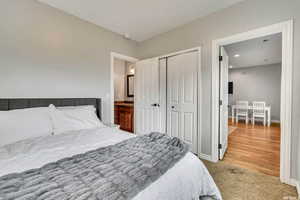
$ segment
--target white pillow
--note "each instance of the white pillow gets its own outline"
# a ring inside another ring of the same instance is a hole
[[[100,121],[96,115],[96,111],[95,107],[87,106],[82,107],[82,106],[70,108],[71,109],[61,108],[59,109],[55,107],[52,103],[49,107],[50,109],[50,113],[53,125],[54,133],[55,134],[60,134],[65,132],[79,130],[88,129],[92,129],[100,127],[104,127],[104,126],[101,121]]]
[[[41,107],[37,108],[20,109],[8,111],[0,111],[0,146],[13,143],[22,140],[34,137],[50,135],[54,132],[53,131],[52,124],[50,116],[50,111],[48,107]]]

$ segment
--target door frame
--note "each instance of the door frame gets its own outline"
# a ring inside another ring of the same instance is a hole
[[[282,33],[282,66],[281,89],[281,114],[280,112],[281,120],[281,132],[280,155],[280,179],[282,183],[292,184],[291,177],[291,147],[292,115],[292,82],[293,76],[292,72],[293,68],[293,20],[289,20],[283,22],[246,32],[223,38],[212,41],[212,112],[212,159],[214,162],[218,162],[218,152],[219,116],[219,78],[218,80],[219,72],[219,48],[222,46],[234,43],[256,38],[279,33]]]
[[[114,59],[118,59],[125,60],[125,61],[134,63],[138,61],[138,59],[133,57],[128,56],[114,52],[111,52],[110,55],[110,95],[110,112],[111,114],[110,119],[110,123],[114,124],[114,63]]]
[[[198,59],[197,78],[197,152],[198,156],[204,159],[207,158],[207,155],[201,153],[201,140],[202,132],[201,127],[202,122],[201,118],[202,94],[202,80],[201,76],[202,56],[202,47],[200,46],[192,48],[191,48],[174,52],[160,56],[158,56],[158,59],[162,59],[178,55],[188,53],[194,51],[198,51]],[[167,98],[166,101],[165,108],[161,108],[164,109],[165,109],[167,113]],[[167,73],[166,75],[165,80],[166,82],[167,80]],[[167,127],[167,119],[165,119],[166,120],[165,122]]]

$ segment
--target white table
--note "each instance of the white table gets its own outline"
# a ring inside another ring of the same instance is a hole
[[[267,112],[267,123],[269,127],[271,124],[271,106],[266,106],[265,108],[265,112]],[[237,109],[238,105],[231,105],[232,114],[231,112],[232,118],[232,122],[234,122],[235,116],[235,109]],[[253,106],[249,105],[248,108],[248,110],[253,110]]]

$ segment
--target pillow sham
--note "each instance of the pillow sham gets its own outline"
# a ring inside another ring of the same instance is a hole
[[[1,139],[0,142],[0,146],[2,146],[16,142],[22,140],[35,137],[51,135],[53,132],[52,124],[50,116],[50,112],[48,107],[40,107],[38,108],[31,108],[21,109],[6,111],[0,111],[0,135]]]
[[[87,129],[91,129],[95,128],[104,127],[103,123],[99,120],[96,114],[96,110],[95,107],[91,106],[86,107],[86,106],[82,107],[82,106],[70,108],[71,109],[61,108],[57,108],[53,105],[52,104],[49,106],[50,110],[50,114],[53,125],[53,128],[54,134],[60,134],[65,132],[72,131]]]

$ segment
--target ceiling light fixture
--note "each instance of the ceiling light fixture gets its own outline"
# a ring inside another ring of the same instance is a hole
[[[231,65],[228,67],[231,69],[234,67]]]
[[[131,39],[129,34],[127,33],[126,32],[123,36],[125,39],[130,40]]]
[[[235,54],[234,57],[237,58],[241,56],[239,54]]]

